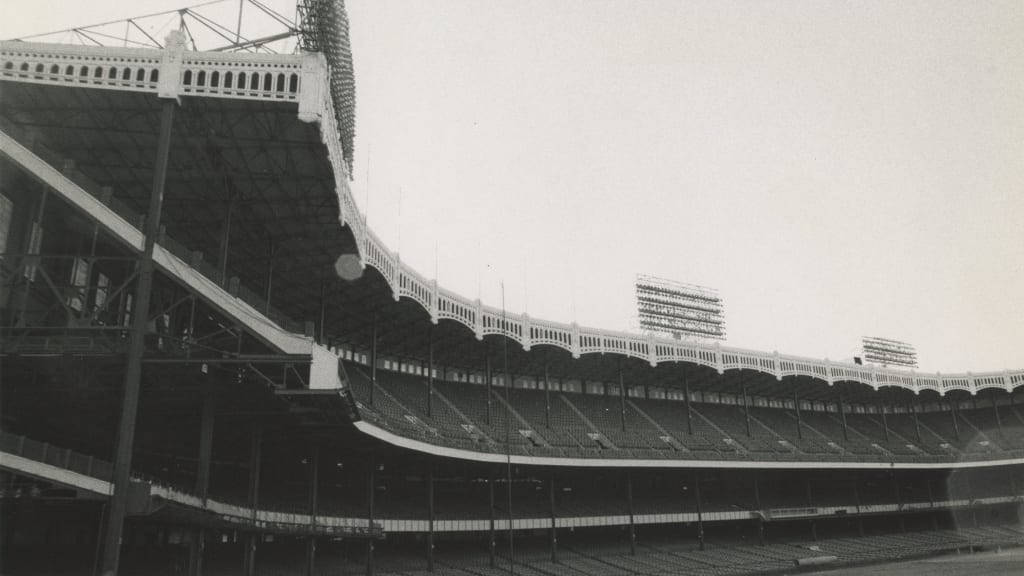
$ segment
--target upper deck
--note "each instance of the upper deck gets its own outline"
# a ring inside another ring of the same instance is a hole
[[[320,258],[310,259],[298,244],[282,258],[301,258],[309,276],[289,277],[289,282],[276,287],[292,313],[312,317],[298,302],[304,298],[316,299],[316,287],[342,254],[350,254],[379,273],[395,301],[405,297],[421,306],[434,324],[449,319],[469,329],[477,341],[494,334],[514,340],[527,352],[536,346],[549,346],[568,352],[573,359],[588,355],[618,355],[644,361],[651,366],[681,362],[708,367],[718,372],[752,370],[774,377],[805,376],[831,385],[837,382],[857,382],[877,389],[890,385],[915,392],[963,390],[972,394],[990,388],[1010,391],[1024,383],[1024,370],[983,373],[938,374],[889,369],[714,345],[705,345],[534,319],[525,314],[509,313],[444,289],[406,264],[366,225],[354,198],[329,86],[330,72],[323,56],[316,53],[289,55],[186,51],[183,39],[172,37],[165,49],[89,47],[7,41],[0,44],[0,78],[4,83],[6,121],[23,124],[38,132],[73,129],[52,124],[53,111],[39,106],[31,86],[41,88],[57,107],[86,109],[96,107],[95,91],[109,95],[100,101],[114,122],[86,122],[75,126],[87,148],[91,158],[74,158],[82,171],[89,165],[109,172],[110,158],[152,143],[118,134],[132,117],[140,100],[133,94],[195,102],[188,107],[201,110],[207,127],[228,123],[235,132],[216,136],[219,152],[238,172],[227,177],[249,205],[245,225],[280,231],[281,242],[293,241],[298,228],[287,228],[287,219],[302,219],[301,210],[289,213],[281,201],[310,202],[307,220],[297,223],[310,248],[322,248],[322,238],[332,238],[334,243]],[[316,131],[303,130],[300,139],[287,141],[269,131],[252,130],[244,121],[266,110],[316,126]],[[211,237],[204,238],[187,219],[206,220],[194,203],[167,225],[171,237],[189,244],[213,244]],[[211,173],[183,167],[171,178],[211,178]],[[240,276],[259,278],[261,272],[234,258]],[[326,219],[314,209],[330,202],[338,217]],[[355,302],[365,301],[365,290],[351,289]],[[114,188],[132,188],[119,173]],[[194,141],[203,137],[197,132],[186,136]],[[196,191],[198,201],[211,192]],[[303,153],[315,149],[315,158]],[[12,149],[5,139],[5,154]]]

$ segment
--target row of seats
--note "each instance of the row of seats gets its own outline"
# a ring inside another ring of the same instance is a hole
[[[937,412],[908,414],[870,414],[840,414],[803,410],[798,418],[794,410],[759,407],[744,408],[740,406],[693,402],[688,410],[683,402],[598,395],[570,394],[521,389],[512,390],[506,402],[504,388],[488,389],[480,385],[435,381],[428,407],[428,388],[425,377],[381,371],[375,386],[359,366],[347,370],[363,417],[401,434],[462,448],[537,456],[654,458],[812,460],[816,459],[937,461],[974,456],[982,457],[1024,450],[1024,420],[1014,406],[1000,407],[998,422],[991,408],[956,412]]]

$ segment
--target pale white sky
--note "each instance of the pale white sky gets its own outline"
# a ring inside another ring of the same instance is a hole
[[[922,370],[975,371],[1024,368],[1024,2],[724,2],[552,0],[514,2],[349,0],[358,102],[355,190],[373,228],[415,268],[464,295],[500,305],[499,281],[505,279],[507,308],[537,317],[616,329],[633,327],[633,278],[638,271],[718,288],[725,301],[730,345],[836,359],[852,357],[863,334],[900,338],[917,345]],[[0,11],[0,39],[182,6],[188,0],[94,1],[5,2]],[[293,1],[267,2],[290,15]]]

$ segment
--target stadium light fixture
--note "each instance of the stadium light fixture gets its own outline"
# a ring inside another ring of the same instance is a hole
[[[910,344],[902,341],[885,338],[864,336],[862,340],[863,356],[865,362],[880,365],[884,367],[894,367],[917,368],[918,364],[915,348]]]
[[[645,332],[667,335],[676,339],[725,340],[724,306],[716,290],[698,285],[687,284],[643,274],[639,274],[636,279],[635,288],[638,318],[640,329]]]

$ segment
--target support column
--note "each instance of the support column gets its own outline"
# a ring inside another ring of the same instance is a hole
[[[838,396],[838,409],[841,417],[844,442],[848,442],[848,432],[846,416],[843,399],[841,391]]]
[[[744,414],[746,435],[749,437],[751,436],[751,429],[749,413],[749,405],[747,392],[746,381],[741,385],[742,389],[743,412]]]
[[[997,427],[1000,432],[1002,431],[1001,417],[998,410],[997,399],[997,394],[995,389],[990,389],[990,398],[992,405],[996,423],[997,423]]]
[[[145,227],[144,248],[139,260],[133,305],[132,325],[129,340],[117,444],[114,461],[113,488],[104,536],[103,553],[100,573],[104,576],[114,576],[118,573],[123,526],[127,508],[134,440],[140,390],[143,355],[154,269],[153,254],[156,239],[159,233],[164,189],[169,153],[174,111],[176,104],[175,100],[164,100],[161,105],[161,125]]]
[[[976,507],[972,486],[970,479],[969,471],[965,470],[963,471],[965,484],[972,521],[972,526],[976,528],[978,527],[978,523]]]
[[[625,387],[621,360],[620,359],[618,371],[618,378],[620,397],[620,422],[622,431],[626,431],[626,391]]]
[[[365,572],[366,576],[374,576],[375,572],[374,559],[374,545],[373,528],[375,520],[375,471],[376,465],[373,451],[369,456],[367,479],[367,509],[368,527],[370,534],[367,540],[366,553],[366,563]]]
[[[794,405],[796,414],[797,424],[797,432],[798,438],[802,440],[802,419],[800,407],[800,402],[799,397],[797,391],[794,390]]]
[[[252,531],[246,535],[243,562],[243,576],[251,576],[255,574],[256,549],[259,535],[256,531],[256,520],[259,503],[259,493],[262,462],[262,441],[263,429],[257,425],[252,432],[250,449],[249,472],[248,505],[250,509],[250,521]]]
[[[373,318],[372,327],[370,360],[371,364],[370,370],[371,378],[371,383],[369,397],[369,402],[372,407],[374,403],[375,391],[377,385],[378,351],[378,316],[375,311]]]
[[[320,284],[319,307],[318,327],[316,340],[320,345],[326,345],[326,279],[321,279]]]
[[[934,530],[938,530],[938,519],[934,511],[935,507],[935,502],[932,484],[932,479],[928,478],[926,481],[926,487],[930,508],[930,512],[932,528]]]
[[[233,216],[233,213],[237,198],[237,193],[229,192],[230,196],[228,201],[226,214],[220,242],[220,269],[222,285],[227,286],[228,280],[227,270],[230,241],[230,234]]]
[[[859,488],[859,477],[854,476],[854,494],[857,513],[857,521],[858,533],[860,537],[864,536],[863,518],[862,511],[862,503]]]
[[[956,440],[960,441],[960,432],[959,427],[958,416],[957,412],[958,408],[955,402],[951,398],[949,401],[950,412],[952,420],[955,438]]]
[[[690,395],[688,381],[684,378],[683,382],[684,384],[684,398],[686,414],[687,428],[688,435],[693,435],[692,413],[690,401]]]
[[[488,546],[489,552],[489,564],[492,568],[496,566],[495,554],[496,550],[495,517],[495,504],[494,481],[494,467],[488,464],[488,485],[489,507],[489,542]]]
[[[635,521],[633,501],[632,474],[628,468],[625,472],[626,480],[627,503],[627,507],[629,518],[629,531],[630,549],[631,555],[636,555],[636,540]]]
[[[197,473],[194,490],[196,495],[205,503],[207,499],[209,482],[215,414],[215,395],[209,390],[208,386],[203,389]],[[203,571],[203,557],[205,549],[206,530],[201,527],[194,531],[189,550],[189,576],[201,576]]]
[[[492,381],[493,377],[489,346],[487,346],[486,349],[485,367],[486,400],[486,423],[491,426],[492,423]]]
[[[307,538],[306,547],[306,568],[305,572],[306,576],[313,576],[315,571],[316,549],[316,539],[315,532],[317,525],[317,519],[319,503],[318,485],[319,473],[320,447],[315,444],[311,448],[309,478],[309,500],[310,528],[314,533]]]
[[[758,539],[759,545],[764,546],[765,542],[764,515],[759,488],[760,473],[755,470],[754,477],[754,497],[757,514],[757,521]]]
[[[921,442],[921,434],[918,414],[920,410],[918,406],[914,406],[912,402],[911,406],[913,417],[915,432],[916,441],[919,443]]]
[[[268,238],[268,246],[267,267],[265,285],[265,314],[269,313],[271,302],[273,282],[274,264],[274,258],[276,254],[276,249],[273,238]]]
[[[809,507],[814,507],[811,486],[811,480],[809,476],[805,482],[807,503]],[[818,541],[818,537],[816,519],[812,518],[810,522],[811,533],[813,541]]]
[[[434,326],[431,322],[428,329],[428,355],[427,378],[426,415],[432,418],[432,408],[434,392]]]
[[[698,520],[698,533],[699,549],[703,551],[705,547],[702,508],[702,503],[700,489],[700,470],[695,470],[693,474]]]
[[[555,473],[553,470],[549,473],[548,484],[549,507],[550,529],[549,533],[551,558],[552,563],[558,563],[557,548],[556,513],[555,512],[555,494],[554,477]]]
[[[433,572],[434,570],[434,526],[435,520],[434,497],[434,467],[432,463],[428,464],[427,481],[428,530],[427,537],[427,570]]]
[[[887,423],[887,418],[884,404],[879,404],[879,412],[880,412],[884,438],[885,442],[888,444],[890,440],[889,429]]]
[[[42,222],[49,193],[49,189],[43,186],[39,199],[31,209],[35,216],[32,222],[26,229],[22,252],[27,255],[39,255],[43,232]],[[35,281],[38,264],[31,264],[31,258],[27,256],[21,260],[25,267],[22,280],[22,289],[16,303],[12,301],[12,306],[15,311],[12,320],[13,325],[20,328],[25,327],[25,316],[31,291],[31,284]]]
[[[550,389],[549,368],[546,356],[545,358],[544,369],[544,377],[543,375],[545,391],[545,426],[549,429],[551,425],[550,416],[551,407],[550,394]]]
[[[903,513],[903,506],[902,491],[899,484],[898,471],[893,468],[891,478],[892,480],[897,507],[898,518],[900,531],[901,533],[906,531],[905,520]]]

